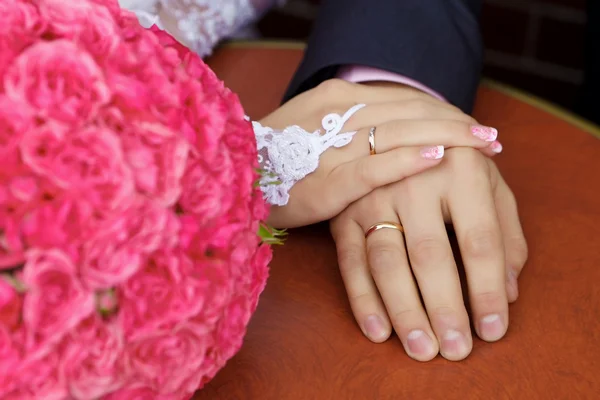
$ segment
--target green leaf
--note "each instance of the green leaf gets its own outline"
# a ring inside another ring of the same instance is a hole
[[[288,235],[287,230],[280,230],[270,227],[264,223],[259,226],[258,236],[261,238],[262,243],[270,245],[283,245]]]

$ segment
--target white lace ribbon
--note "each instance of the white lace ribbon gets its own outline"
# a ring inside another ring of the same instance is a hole
[[[281,131],[263,126],[258,122],[252,122],[256,137],[259,156],[259,162],[263,174],[260,185],[266,199],[271,205],[284,206],[289,202],[289,192],[296,183],[317,169],[321,155],[331,147],[340,148],[350,143],[356,132],[349,132],[341,133],[344,125],[356,112],[366,105],[360,104],[353,107],[342,116],[335,114],[330,114],[324,117],[322,121],[323,131],[319,130],[311,133],[298,126],[290,126]]]

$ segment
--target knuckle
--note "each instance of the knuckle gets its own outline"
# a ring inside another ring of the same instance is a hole
[[[399,309],[401,310],[396,310],[390,313],[390,318],[393,325],[397,327],[407,327],[414,324],[414,322],[421,319],[421,311],[414,309]]]
[[[486,291],[488,292],[473,293],[471,300],[474,306],[481,312],[486,313],[487,311],[491,312],[500,310],[506,306],[507,302],[506,296],[504,291]]]
[[[489,256],[497,253],[501,246],[500,234],[495,229],[487,227],[480,227],[478,228],[473,228],[465,232],[463,243],[463,250],[467,256],[477,258]]]
[[[510,267],[516,268],[520,270],[526,262],[528,258],[529,253],[528,246],[526,240],[521,236],[513,237],[506,239],[506,248],[508,249],[509,255],[514,264]]]
[[[315,94],[326,99],[333,99],[340,100],[341,96],[348,95],[352,87],[350,83],[340,79],[329,79],[319,84],[315,89]]]
[[[470,125],[465,121],[461,120],[448,120],[446,121],[445,122],[445,128],[453,132],[454,134],[463,136],[468,133],[469,134]]]
[[[367,292],[348,293],[348,297],[349,301],[353,308],[361,306],[366,306],[377,302],[377,293],[370,291]]]
[[[433,237],[423,237],[415,240],[413,244],[408,249],[410,260],[413,267],[422,267],[442,263],[449,261],[452,257],[451,251],[448,244],[444,242],[441,238]]]
[[[428,312],[430,316],[430,320],[445,321],[450,319],[454,319],[460,314],[459,311],[452,307],[447,305],[438,305],[433,307]]]

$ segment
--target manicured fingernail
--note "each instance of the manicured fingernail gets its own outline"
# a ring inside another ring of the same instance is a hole
[[[502,152],[503,148],[502,144],[498,141],[494,141],[490,146],[490,148],[494,153],[498,154]]]
[[[446,332],[442,340],[441,347],[441,352],[444,357],[450,359],[462,359],[468,354],[469,350],[469,346],[466,337],[461,333],[455,330],[450,329]]]
[[[366,318],[365,324],[365,328],[366,334],[370,340],[375,341],[379,341],[384,340],[387,336],[387,331],[380,317],[376,315],[372,315]]]
[[[408,334],[407,339],[407,345],[409,352],[413,355],[423,356],[427,356],[431,354],[434,350],[433,343],[430,337],[424,331],[420,330],[413,330]]]
[[[505,328],[504,324],[500,315],[496,314],[492,314],[486,316],[481,319],[480,328],[480,332],[483,340],[490,341],[494,341],[498,340],[503,336],[505,332]]]
[[[421,149],[420,153],[421,155],[424,159],[433,160],[441,159],[444,155],[444,146],[435,146],[431,147],[426,147]]]
[[[476,126],[472,126],[471,131],[473,135],[482,140],[489,142],[494,142],[498,136],[498,132],[495,128],[475,125]]]

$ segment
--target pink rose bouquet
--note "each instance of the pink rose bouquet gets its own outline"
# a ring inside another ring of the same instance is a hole
[[[256,137],[239,101],[203,62],[162,32],[142,29],[134,15],[120,9],[116,0],[1,0],[0,5],[0,399],[110,399],[185,399],[211,379],[240,348],[246,327],[266,281],[271,249],[260,237],[268,211],[258,185]]]

